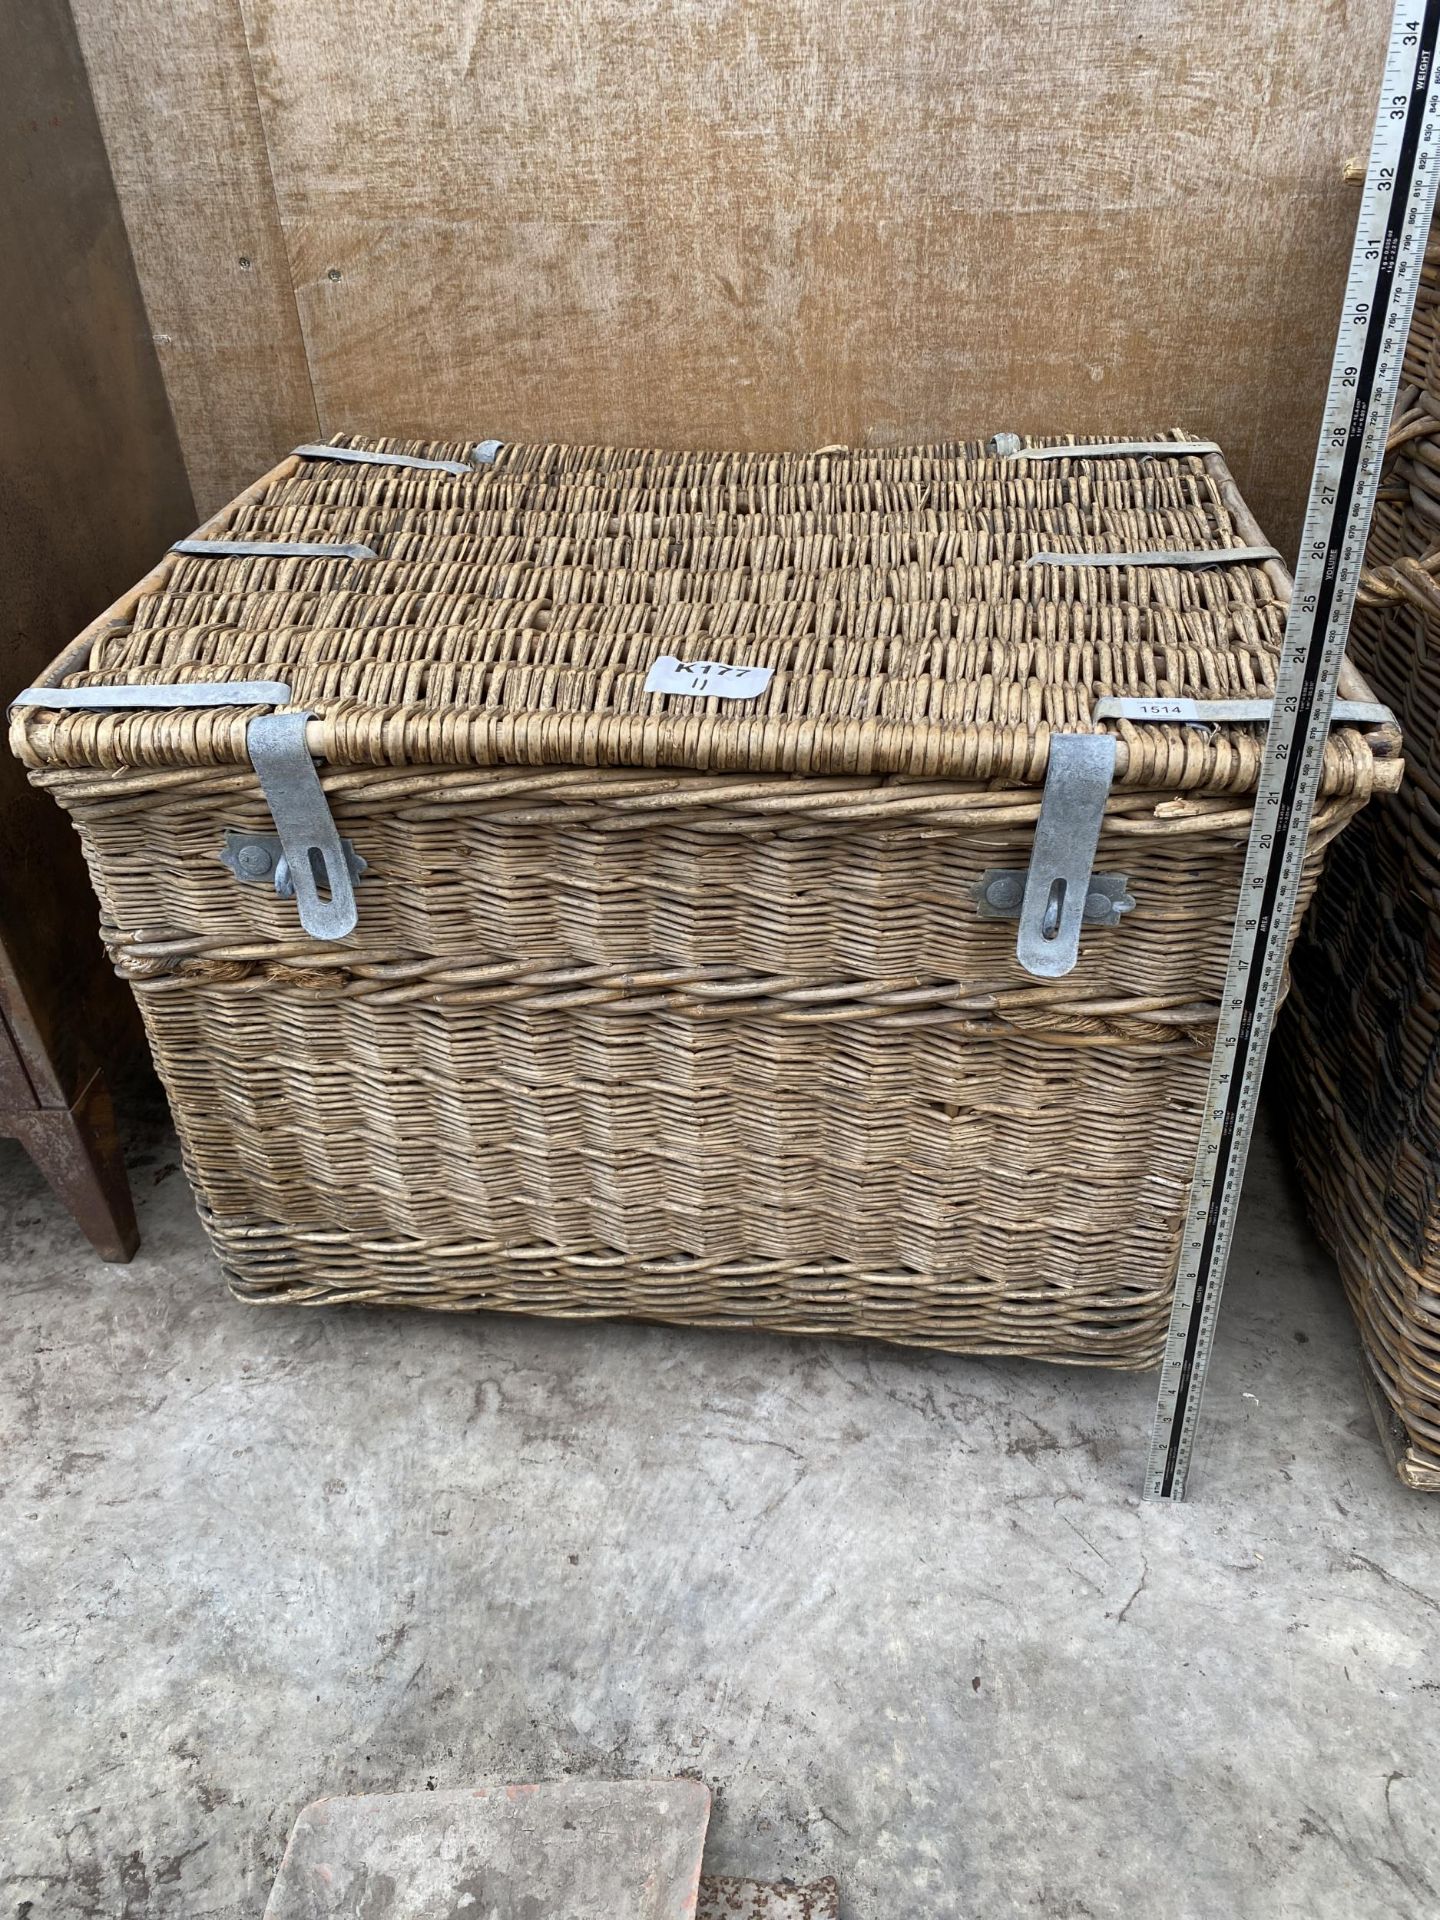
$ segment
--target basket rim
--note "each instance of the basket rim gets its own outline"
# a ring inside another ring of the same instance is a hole
[[[729,716],[719,701],[690,702],[690,711],[645,714],[412,703],[382,705],[351,698],[294,702],[282,707],[75,713],[16,706],[10,716],[11,750],[31,769],[246,767],[247,726],[258,711],[310,711],[306,743],[323,768],[466,766],[630,767],[706,775],[737,773],[819,778],[897,776],[1029,787],[1044,785],[1054,733],[1112,733],[1116,738],[1115,784],[1119,787],[1238,794],[1255,790],[1264,738],[1259,728],[1230,725],[1212,730],[1115,720],[1081,723],[852,719],[782,714]],[[1404,774],[1399,727],[1384,723],[1334,729],[1326,748],[1320,791],[1328,795],[1394,791]],[[32,684],[53,689],[86,672],[98,642],[129,621],[144,597],[164,592],[181,557],[173,551],[94,619]],[[305,460],[291,453],[201,524],[191,539],[220,539],[244,512],[303,469]],[[1220,452],[1197,452],[1244,542],[1264,548],[1265,539]],[[1292,578],[1278,556],[1247,563],[1263,571],[1277,601],[1288,607]],[[1340,697],[1373,703],[1376,697],[1348,657],[1341,669]],[[336,433],[331,445],[385,448],[418,445]],[[1070,436],[1027,439],[1029,446],[1093,445],[1109,436]],[[819,453],[891,456],[915,450],[823,448]],[[450,443],[424,443],[427,454]]]

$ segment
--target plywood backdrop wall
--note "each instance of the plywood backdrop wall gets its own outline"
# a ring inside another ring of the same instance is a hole
[[[1367,137],[1389,9],[1383,0],[1082,0],[479,0],[75,0],[75,12],[198,504],[212,508],[294,442],[339,429],[762,447],[905,441],[1006,429],[1094,431],[1180,422],[1221,440],[1263,520],[1286,541],[1296,535],[1357,197],[1341,167]]]
[[[193,522],[194,512],[67,0],[0,0],[0,44],[5,47],[4,112],[0,116],[0,258],[5,266],[0,326],[0,705],[33,679],[91,618],[152,565],[157,554]],[[97,1056],[111,1067],[140,1044],[133,1003],[115,979],[95,934],[96,910],[76,838],[60,809],[30,786],[18,761],[0,749],[0,1056],[6,1018],[38,1036],[68,1097],[80,1091]],[[12,1081],[0,1094],[0,1126],[23,1103]]]

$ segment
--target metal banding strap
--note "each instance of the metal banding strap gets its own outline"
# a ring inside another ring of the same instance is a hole
[[[486,467],[493,466],[498,455],[505,443],[496,439],[488,439],[475,444],[475,461],[478,466]]]
[[[258,681],[212,683],[199,681],[186,683],[91,685],[80,687],[30,687],[17,694],[11,705],[41,708],[107,710],[193,708],[224,706],[284,705],[291,700],[291,688],[285,683]]]
[[[1116,458],[1168,456],[1179,457],[1221,453],[1220,445],[1212,441],[1137,441],[1024,447],[1018,435],[995,435],[990,444],[992,454],[1006,458],[1044,461],[1068,458]]]
[[[1095,702],[1092,712],[1093,720],[1122,720],[1154,724],[1207,725],[1240,723],[1269,724],[1274,704],[1269,697],[1207,700],[1177,697],[1104,697]],[[1384,704],[1336,699],[1332,711],[1332,725],[1398,725],[1397,717]]]
[[[461,460],[448,460],[361,449],[307,443],[292,450],[295,455],[307,459],[337,461],[347,463],[445,472],[462,476],[475,472],[474,463]]]
[[[1075,552],[1041,552],[1030,556],[1024,563],[1026,567],[1047,566],[1080,567],[1156,567],[1209,568],[1256,563],[1283,558],[1277,550],[1268,546],[1239,546],[1241,547],[1164,551],[1099,553]]]
[[[318,940],[340,940],[354,929],[358,917],[350,860],[340,838],[305,739],[309,713],[304,710],[258,716],[247,729],[247,751],[273,814],[304,929]]]
[[[1021,906],[1016,952],[1020,966],[1039,978],[1059,978],[1069,973],[1076,964],[1095,854],[1115,766],[1116,742],[1112,735],[1052,735],[1048,769]]]
[[[295,557],[348,558],[358,560],[375,560],[380,557],[372,547],[358,543],[334,544],[325,543],[187,539],[173,543],[171,551],[183,555],[218,558],[233,557]]]

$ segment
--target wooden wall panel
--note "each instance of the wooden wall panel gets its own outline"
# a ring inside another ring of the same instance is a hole
[[[272,463],[278,451],[316,436],[317,419],[284,240],[278,221],[242,18],[234,0],[71,0],[77,27],[199,513],[206,516]]]
[[[35,677],[74,635],[194,523],[193,506],[66,0],[0,0],[0,34],[7,51],[5,111],[0,117],[0,258],[5,266],[0,307],[0,705]],[[17,760],[0,748],[0,939],[23,979],[63,1083],[77,1091],[72,1050],[81,1038],[100,1051],[133,1043],[134,1005],[110,972],[95,930],[98,911],[68,819],[54,803],[29,785]]]
[[[1004,0],[339,0],[182,0],[187,37],[206,19],[234,64],[230,8],[242,8],[254,89],[246,102],[233,75],[216,144],[238,139],[245,205],[270,193],[299,310],[298,329],[276,292],[262,323],[289,381],[301,333],[320,427],[775,447],[905,440],[1007,428],[1093,431],[1180,422],[1221,440],[1265,524],[1286,543],[1297,533],[1357,196],[1340,170],[1367,138],[1388,16],[1384,0],[1191,0],[1070,0],[1062,8],[1016,8]],[[156,85],[178,113],[186,91],[163,73],[165,26],[138,0],[79,0],[98,85],[103,54],[132,73],[108,90],[137,110]],[[233,390],[213,389],[202,436],[177,396],[183,431],[232,487],[298,436],[262,423],[248,400],[226,440]],[[193,341],[222,343],[235,209],[211,232],[152,240],[147,289],[183,259],[191,314],[207,283],[219,313]],[[170,224],[168,194],[135,178],[133,198]],[[193,128],[214,109],[192,48]]]

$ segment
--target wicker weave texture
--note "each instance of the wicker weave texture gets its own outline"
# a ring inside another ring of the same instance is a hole
[[[1074,973],[1042,983],[1017,967],[1014,924],[977,916],[981,875],[1028,864],[1052,728],[1093,731],[1093,702],[1106,692],[1253,693],[1271,686],[1288,584],[1275,563],[1224,562],[1224,548],[1258,543],[1222,465],[1197,456],[1009,464],[958,448],[774,458],[512,448],[478,478],[308,461],[255,488],[222,530],[262,539],[363,540],[376,561],[178,558],[61,670],[71,683],[230,677],[286,679],[307,708],[335,824],[367,859],[355,934],[333,945],[303,935],[292,903],[237,881],[217,857],[226,831],[270,827],[235,713],[19,714],[11,737],[79,826],[114,960],[138,994],[205,1220],[234,1289],[250,1300],[358,1300],[771,1327],[1132,1367],[1153,1364],[1163,1340],[1258,760],[1257,730],[1117,727],[1121,746],[1096,869],[1126,873],[1137,906],[1119,927],[1087,929]],[[1304,878],[1313,890],[1329,840],[1397,767],[1395,735],[1343,731],[1333,739]],[[743,709],[641,691],[659,652],[776,667],[768,693]],[[1206,566],[1027,567],[1034,552],[1214,550]]]
[[[1381,1432],[1399,1476],[1412,1486],[1440,1490],[1440,585],[1440,237],[1432,232],[1405,361],[1404,385],[1389,438],[1389,456],[1367,554],[1367,571],[1350,642],[1353,658],[1402,720],[1407,742],[1407,774],[1401,789],[1369,810],[1337,852],[1295,958],[1295,988],[1281,1036],[1295,1151],[1314,1219],[1336,1255],[1380,1400]]]
[[[1272,689],[1289,585],[1279,563],[1224,563],[1224,549],[1255,546],[1259,535],[1222,464],[1212,456],[1016,462],[960,446],[877,453],[837,450],[810,456],[633,453],[608,449],[504,448],[491,470],[465,474],[300,462],[224,518],[226,538],[368,544],[377,559],[176,556],[162,586],[94,644],[75,684],[240,677],[284,680],[320,720],[316,744],[331,765],[619,765],[840,775],[885,773],[1036,785],[1044,778],[1050,730],[1089,731],[1100,695],[1256,696]],[[122,767],[246,764],[242,715],[176,714],[28,719],[18,744],[27,757],[47,764]],[[1120,727],[1119,783],[1171,791],[1251,791],[1260,765],[1257,730]],[[660,653],[774,668],[768,690],[738,713],[725,702],[644,692],[649,667]],[[1365,796],[1394,746],[1339,732],[1326,756],[1326,790]],[[1037,555],[1214,551],[1207,567],[1034,565]],[[374,449],[463,458],[466,447],[381,441]]]
[[[1248,814],[1223,798],[1183,805],[1131,794],[1116,802],[1098,856],[1135,888],[1133,923],[1089,936],[1077,973],[1048,988],[1016,972],[1013,924],[977,918],[973,888],[987,867],[1024,865],[1037,809],[1034,795],[881,784],[838,792],[817,781],[697,782],[677,808],[674,780],[500,772],[431,775],[422,801],[391,792],[411,777],[378,775],[331,794],[339,827],[371,860],[356,937],[331,951],[295,936],[291,904],[236,882],[213,855],[225,827],[268,824],[255,795],[153,794],[132,776],[82,800],[73,774],[55,777],[80,818],[117,965],[136,987],[207,1220],[233,1285],[250,1299],[366,1299],[868,1334],[958,1349],[1148,1365],[1162,1339]],[[1331,802],[1312,846],[1307,887],[1348,804]]]

